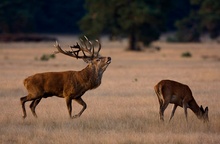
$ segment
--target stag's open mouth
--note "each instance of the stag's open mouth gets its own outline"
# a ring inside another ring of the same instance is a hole
[[[111,57],[108,57],[108,61],[105,63],[110,64],[111,62]]]

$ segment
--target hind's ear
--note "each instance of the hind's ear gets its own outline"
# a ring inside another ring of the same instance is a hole
[[[200,109],[203,113],[204,111],[203,106],[201,104]]]
[[[203,106],[201,104],[200,109],[203,109]]]
[[[207,111],[208,113],[208,107],[206,107],[205,109],[205,113]]]

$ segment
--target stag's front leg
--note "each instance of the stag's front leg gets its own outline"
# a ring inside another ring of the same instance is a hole
[[[67,97],[66,100],[67,107],[69,114],[70,118],[72,118],[71,114],[72,112],[72,99]]]
[[[81,115],[87,107],[86,103],[85,103],[81,97],[80,97],[76,99],[73,99],[79,103],[79,104],[83,106],[82,110],[77,114],[72,117],[72,118],[76,118],[81,116]]]

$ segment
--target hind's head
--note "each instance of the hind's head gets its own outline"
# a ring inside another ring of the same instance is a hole
[[[207,106],[204,110],[201,104],[200,109],[200,114],[199,118],[202,120],[204,121],[202,122],[206,122],[204,123],[209,122],[208,113],[208,108]]]

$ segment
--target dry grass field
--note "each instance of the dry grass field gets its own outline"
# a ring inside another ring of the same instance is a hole
[[[154,45],[162,48],[159,52],[152,49],[147,49],[143,52],[136,52],[126,51],[127,44],[126,40],[119,42],[110,42],[103,37],[101,55],[112,56],[112,62],[107,69],[103,77],[101,86],[94,90],[89,91],[82,97],[88,106],[82,116],[77,119],[69,119],[68,113],[64,99],[55,97],[43,99],[36,109],[38,115],[38,119],[34,118],[29,108],[30,101],[26,103],[27,117],[24,121],[22,118],[22,110],[19,98],[27,94],[23,84],[23,79],[30,75],[40,72],[74,70],[80,70],[87,65],[81,60],[78,60],[59,54],[55,58],[48,61],[41,61],[40,58],[43,54],[51,54],[55,49],[52,43],[48,42],[36,43],[0,43],[0,143],[5,144],[67,144],[71,143],[80,144],[154,144],[162,143],[173,144],[216,144],[220,142],[220,110],[219,106],[220,102],[220,45],[216,43],[181,44],[175,43],[155,42]],[[159,122],[159,103],[153,89],[154,85],[162,79],[172,79],[189,85],[198,104],[209,107],[209,114],[210,124],[203,124],[189,109],[188,115],[189,124],[186,123],[184,113],[182,108],[178,107],[175,115],[171,123],[167,123],[173,106],[169,105],[165,112],[165,123]],[[66,47],[76,42],[76,37],[64,36],[60,36],[59,40],[62,47]],[[78,113],[82,107],[73,101],[73,113]],[[190,52],[192,57],[184,57],[180,56],[185,52]]]

